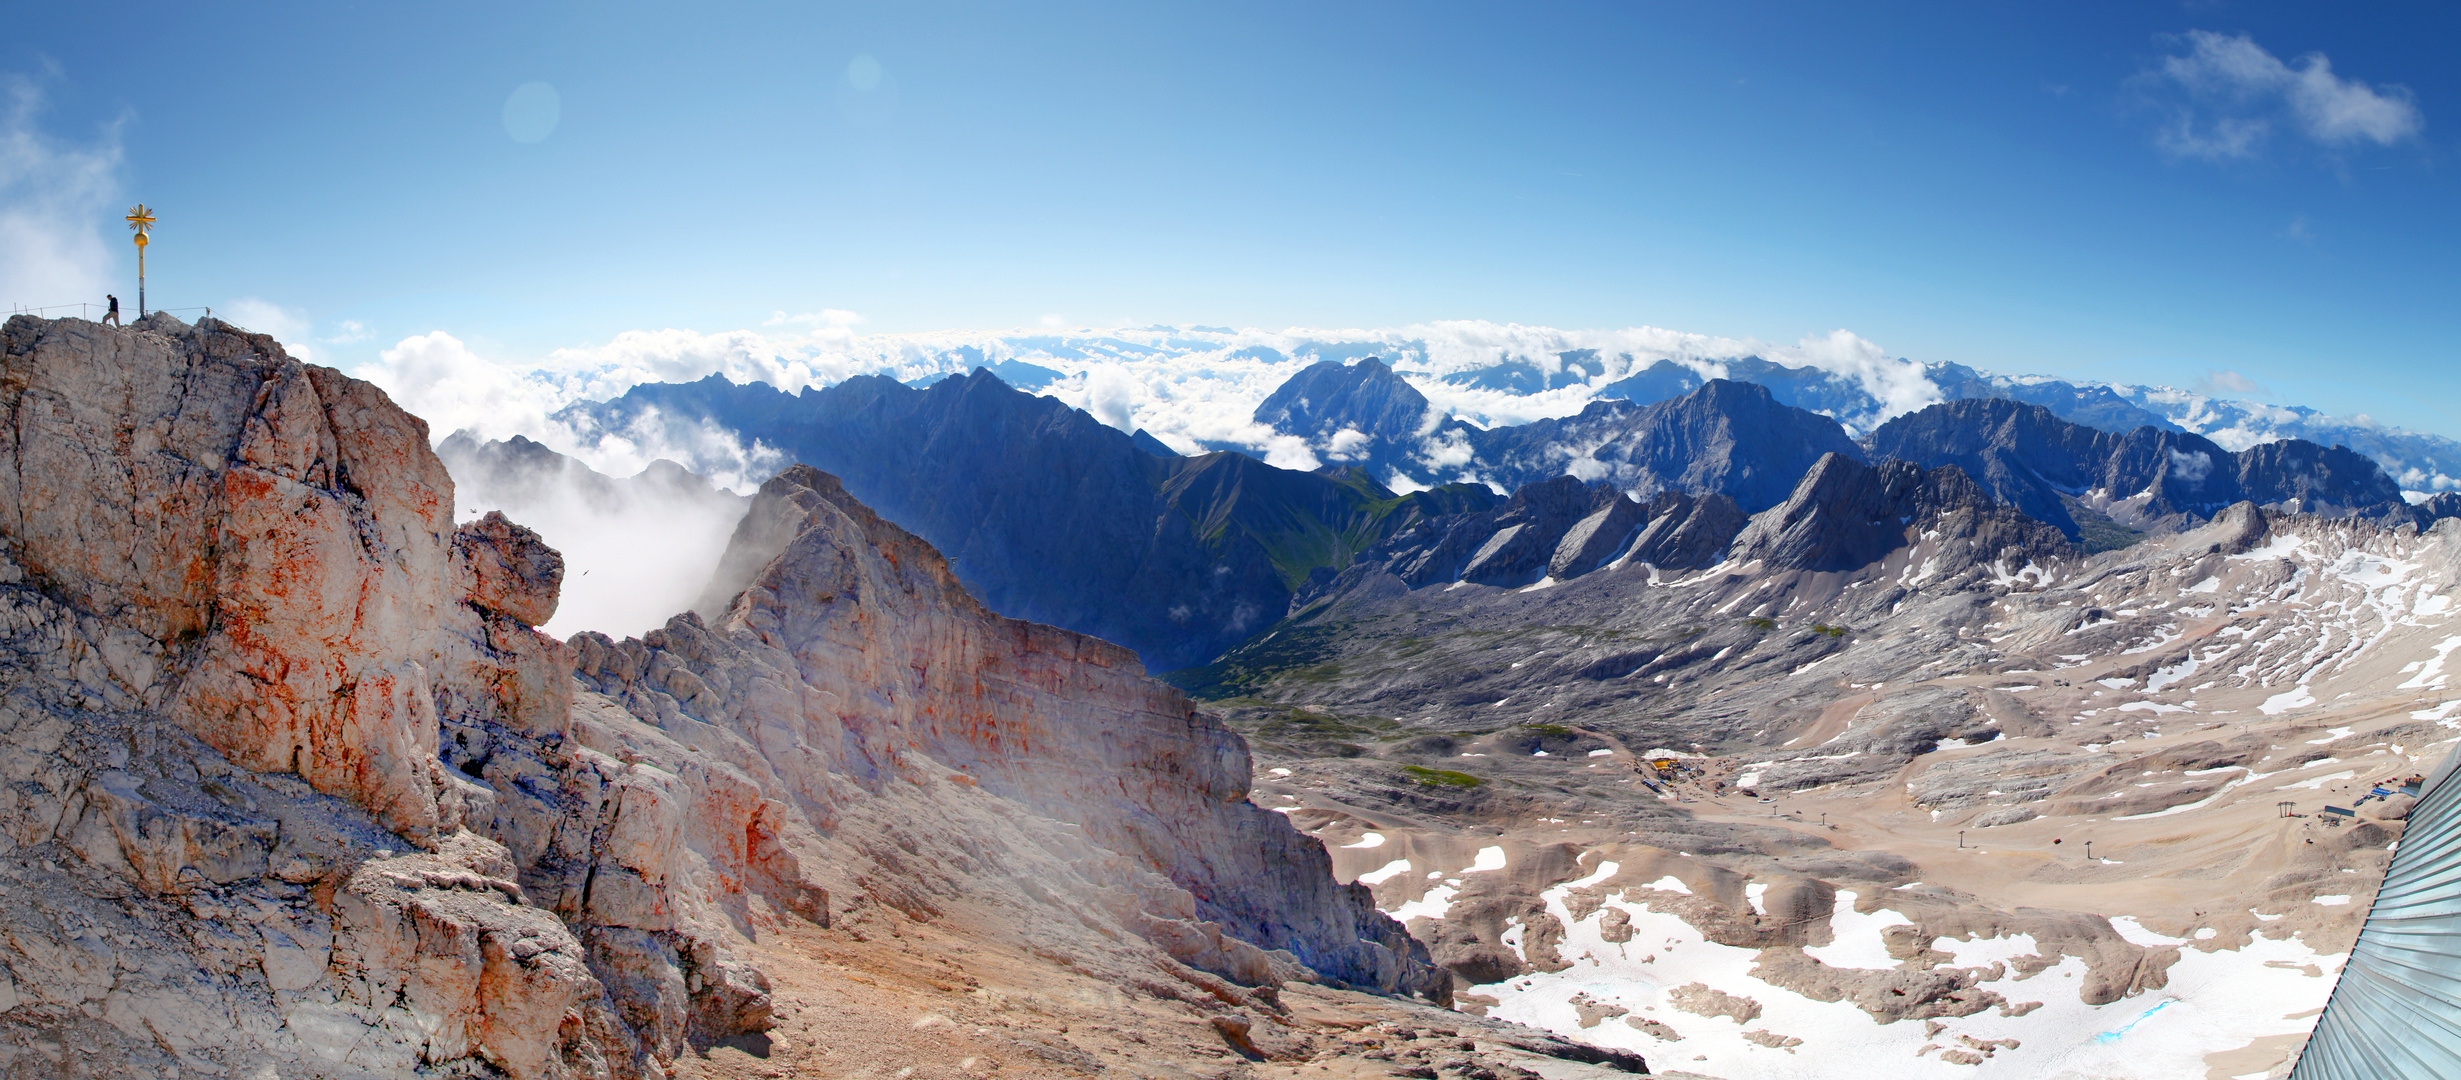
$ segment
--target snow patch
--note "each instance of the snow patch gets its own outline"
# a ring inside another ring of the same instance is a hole
[[[1379,885],[1412,869],[1412,862],[1407,859],[1399,859],[1388,863],[1376,870],[1362,875],[1356,879],[1357,882],[1371,886]]]
[[[2302,685],[2290,691],[2272,696],[2259,705],[2259,710],[2267,715],[2278,715],[2293,709],[2315,704],[2316,700],[2306,686]]]

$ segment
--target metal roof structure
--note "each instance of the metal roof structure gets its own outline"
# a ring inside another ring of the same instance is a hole
[[[2459,747],[2423,783],[2383,883],[2342,974],[2289,1080],[2377,1080],[2461,1077],[2461,782],[2451,782],[2461,755]]]

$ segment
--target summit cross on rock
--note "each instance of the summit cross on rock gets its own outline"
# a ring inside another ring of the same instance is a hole
[[[139,294],[139,314],[142,319],[146,313],[145,294],[145,253],[150,240],[150,231],[156,220],[154,213],[141,202],[130,209],[124,219],[132,231],[139,258],[140,289]]]

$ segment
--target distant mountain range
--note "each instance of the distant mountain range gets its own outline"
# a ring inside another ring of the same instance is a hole
[[[1183,456],[1142,430],[1126,434],[1078,408],[1010,386],[986,367],[920,387],[874,375],[795,393],[713,377],[686,384],[643,384],[610,401],[575,404],[557,417],[576,431],[723,430],[840,477],[849,491],[947,554],[957,575],[994,611],[1119,641],[1160,671],[1207,663],[1371,567],[1413,588],[1458,582],[1515,587],[1580,576],[1609,563],[1634,560],[1671,569],[1713,565],[1753,536],[1754,557],[1821,558],[1817,553],[1895,542],[1900,524],[1846,519],[1865,510],[1886,517],[1918,487],[1955,506],[1982,500],[2056,531],[2062,542],[2096,552],[2196,526],[2238,501],[2321,515],[2423,523],[2461,511],[2461,495],[2412,506],[2385,471],[2356,451],[2290,439],[2234,452],[2205,437],[2150,423],[2121,434],[2061,418],[2052,407],[1993,397],[1942,402],[1889,420],[1857,440],[1837,418],[1784,402],[1773,385],[1713,378],[1666,400],[1593,399],[1578,415],[1490,429],[1436,414],[1428,398],[1387,364],[1365,358],[1308,366],[1267,395],[1254,420],[1277,432],[1323,442],[1336,461],[1313,470],[1282,468],[1230,450]],[[1429,456],[1477,482],[1398,492],[1379,480]],[[453,459],[477,462],[537,456],[534,444],[486,453],[456,437]],[[2104,390],[2067,403],[2117,417],[2129,406]],[[1825,506],[1812,525],[1761,520],[1790,506]],[[1874,495],[1833,498],[1805,488],[1839,484]],[[1815,392],[1820,384],[1797,379],[1789,392]]]
[[[1858,438],[1896,415],[1934,401],[1996,398],[2043,406],[2061,419],[2119,434],[2144,426],[2203,436],[2230,452],[2289,437],[2348,447],[2375,460],[2406,491],[2461,490],[2461,441],[2306,409],[2227,399],[2177,388],[1993,374],[1955,363],[1922,364],[1877,354],[1850,363],[1816,358],[1799,348],[1759,352],[1749,343],[1650,329],[1586,332],[1463,321],[1391,330],[1282,332],[1158,326],[1111,330],[891,335],[860,339],[826,365],[830,371],[874,371],[920,385],[987,367],[1015,387],[1046,390],[1133,430],[1141,425],[1179,449],[1234,449],[1265,456],[1264,435],[1300,434],[1322,463],[1361,464],[1390,485],[1400,480],[1381,466],[1391,461],[1412,483],[1457,479],[1440,452],[1448,444],[1421,445],[1450,416],[1485,429],[1575,413],[1594,399],[1648,404],[1681,396],[1717,377],[1767,386],[1776,402],[1826,414]],[[1177,403],[1122,418],[1097,407],[1088,372],[1123,368],[1148,381],[1256,385],[1251,402],[1307,364],[1349,366],[1372,356],[1396,378],[1377,381],[1389,392],[1332,406],[1307,393],[1312,408],[1284,417],[1287,401],[1257,411],[1253,436],[1226,430],[1225,419]],[[1397,422],[1416,402],[1401,387],[1436,401],[1414,430]]]
[[[1883,403],[1858,380],[1814,367],[1788,367],[1748,356],[1722,363],[1724,380],[1666,359],[1596,387],[1587,408],[1576,416],[1490,430],[1452,418],[1428,419],[1434,407],[1401,373],[1372,358],[1348,366],[1320,361],[1289,381],[1254,417],[1277,432],[1305,437],[1321,456],[1395,470],[1408,477],[1470,475],[1509,488],[1564,471],[1632,486],[1698,489],[1698,481],[1670,482],[1642,444],[1610,442],[1605,432],[1625,432],[1630,408],[1676,400],[1723,381],[1754,387],[1765,401],[1818,415],[1835,432],[1748,427],[1760,438],[1773,438],[1798,452],[1810,443],[1825,443],[1812,457],[1850,441],[1850,430],[1873,431],[1905,416],[1885,417]],[[2461,445],[2444,438],[2339,421],[2316,412],[2214,400],[2160,388],[2102,386],[1988,375],[1954,363],[1922,369],[1947,402],[1990,401],[2030,407],[2066,424],[2126,437],[2145,427],[2223,455],[2285,440],[2302,440],[2322,448],[2342,446],[2382,466],[2394,490],[2440,491],[2461,473]],[[1599,378],[1596,358],[1568,353],[1553,375],[1520,361],[1441,377],[1447,384],[1528,393],[1561,391]],[[1770,506],[1810,459],[1804,459],[1773,487],[1743,501],[1748,505]],[[1311,407],[1294,412],[1284,394]],[[1467,462],[1456,453],[1464,443],[1474,450]]]

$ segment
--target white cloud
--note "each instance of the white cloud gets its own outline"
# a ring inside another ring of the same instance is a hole
[[[2188,484],[2201,483],[2211,472],[2213,461],[2209,453],[2200,450],[2193,453],[2183,453],[2175,449],[2169,451],[2170,473]]]
[[[2268,390],[2250,378],[2234,370],[2207,369],[2204,375],[2196,382],[2195,389],[2203,393],[2219,395],[2225,394],[2240,396],[2267,396]]]
[[[2329,149],[2368,145],[2388,146],[2418,135],[2425,120],[2406,86],[2390,85],[2379,88],[2334,74],[2328,57],[2314,52],[2287,64],[2247,37],[2200,30],[2185,35],[2186,53],[2165,57],[2158,67],[2139,76],[2138,83],[2152,92],[2167,116],[2156,136],[2157,144],[2174,156],[2218,161],[2256,156],[2276,127],[2285,127]]]
[[[608,488],[585,483],[571,465],[563,469],[498,476],[481,469],[456,475],[456,520],[467,521],[493,509],[536,531],[563,555],[566,569],[557,613],[542,629],[559,638],[590,629],[619,637],[643,634],[694,605],[741,519],[745,502],[645,481]]]
[[[1136,403],[1141,394],[1135,378],[1129,371],[1107,366],[1090,370],[1085,376],[1085,409],[1100,421],[1125,433],[1135,430]]]
[[[315,361],[310,335],[311,321],[304,311],[284,307],[257,297],[245,297],[227,304],[222,314],[224,320],[242,328],[272,336],[296,359],[307,362]]]
[[[20,75],[0,76],[0,304],[10,309],[81,303],[98,305],[87,317],[99,318],[106,293],[118,291],[111,251],[103,235],[104,224],[114,220],[122,156],[118,122],[104,128],[92,143],[78,144],[54,138],[37,127],[45,98],[36,83]],[[132,318],[136,306],[132,290],[123,305]],[[77,310],[51,311],[54,316],[79,314]]]
[[[780,452],[757,441],[747,446],[736,432],[699,419],[661,417],[655,409],[643,409],[617,431],[553,424],[542,441],[606,474],[619,477],[633,476],[660,459],[675,462],[721,487],[746,494],[792,463]]]
[[[783,311],[774,312],[770,318],[764,321],[764,325],[775,326],[793,324],[802,324],[833,328],[846,328],[862,322],[863,318],[855,312],[839,309],[824,309],[818,312],[790,314]]]
[[[1856,380],[1863,391],[1879,403],[1878,411],[1870,417],[1840,417],[1859,433],[1895,416],[1914,411],[1942,401],[1942,394],[1918,362],[1890,357],[1877,345],[1843,328],[1824,335],[1806,335],[1797,345],[1768,358],[1792,366],[1811,366]]]
[[[345,319],[336,324],[335,333],[331,336],[319,339],[328,344],[350,344],[371,339],[374,335],[372,329],[357,320]]]
[[[1274,434],[1264,439],[1263,458],[1267,464],[1280,468],[1304,471],[1312,471],[1321,467],[1321,462],[1309,447],[1304,439],[1298,436]]]
[[[441,330],[407,338],[380,353],[380,359],[353,372],[384,389],[399,405],[427,421],[436,440],[465,428],[484,438],[506,438],[518,434],[543,441],[549,430],[548,414],[568,401],[542,372],[506,366],[483,359],[460,340]]]
[[[1326,456],[1338,461],[1356,460],[1366,455],[1372,437],[1352,427],[1344,427],[1333,434],[1329,439]]]
[[[577,371],[522,367],[490,361],[447,332],[438,331],[405,339],[353,373],[383,388],[398,404],[427,421],[434,441],[465,429],[482,440],[526,436],[616,478],[632,476],[659,458],[674,461],[728,489],[747,492],[788,464],[779,452],[757,443],[746,446],[733,431],[705,424],[664,419],[647,410],[622,429],[575,427],[552,415],[575,401],[614,395],[599,393],[601,387],[621,381],[617,394],[644,379],[625,381],[602,370]]]

